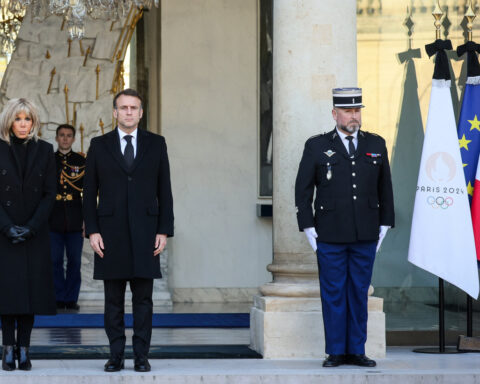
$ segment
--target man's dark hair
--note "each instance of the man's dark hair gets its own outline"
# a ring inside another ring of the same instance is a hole
[[[73,135],[75,138],[76,130],[72,125],[66,124],[62,124],[58,126],[56,130],[56,136],[58,136],[59,130],[62,129],[68,129],[72,130],[73,134]]]
[[[143,100],[139,93],[135,90],[130,88],[126,88],[128,89],[125,89],[116,94],[113,100],[113,106],[115,110],[117,107],[116,102],[118,98],[122,95],[135,97],[139,99],[141,103],[141,107],[143,108]]]

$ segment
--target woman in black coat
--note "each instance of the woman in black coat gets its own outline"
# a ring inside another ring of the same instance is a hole
[[[16,369],[15,358],[18,358],[18,369],[31,370],[31,364],[28,352],[35,314],[54,315],[56,310],[51,261],[48,225],[48,218],[54,203],[56,190],[55,163],[52,145],[37,138],[40,124],[36,107],[26,99],[12,99],[6,105],[0,117],[0,232],[0,309],[3,345],[2,366],[3,370],[12,370]],[[15,339],[15,323],[17,328],[17,336]]]

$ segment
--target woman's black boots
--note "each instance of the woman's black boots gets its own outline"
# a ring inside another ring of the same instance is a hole
[[[12,371],[16,369],[14,351],[14,347],[10,345],[4,345],[3,347],[2,360],[2,369],[6,371]]]
[[[17,350],[18,365],[18,369],[22,370],[27,371],[31,370],[32,366],[29,355],[29,348],[20,346]]]

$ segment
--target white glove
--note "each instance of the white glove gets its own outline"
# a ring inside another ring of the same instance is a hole
[[[376,249],[376,252],[378,252],[382,243],[383,240],[388,230],[389,229],[392,227],[388,226],[380,226],[379,233],[379,238]]]
[[[313,250],[316,251],[317,249],[317,243],[316,239],[318,236],[316,232],[314,227],[310,227],[308,228],[304,228],[303,230]]]

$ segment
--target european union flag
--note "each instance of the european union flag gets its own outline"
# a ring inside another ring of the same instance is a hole
[[[458,132],[459,142],[467,187],[470,201],[473,195],[473,190],[479,157],[480,151],[480,84],[466,84],[464,96],[458,126]]]
[[[471,204],[480,151],[480,69],[475,51],[478,49],[478,44],[470,42],[462,46],[458,47],[457,52],[460,56],[467,51],[467,78],[464,95],[458,126],[458,135],[467,188]]]

